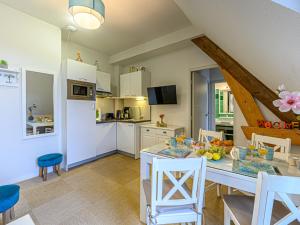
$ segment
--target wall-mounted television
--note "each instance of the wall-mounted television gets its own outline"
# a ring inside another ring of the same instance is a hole
[[[167,86],[153,87],[147,88],[148,96],[148,101],[149,105],[154,105],[173,104],[177,104],[176,85],[171,85]]]

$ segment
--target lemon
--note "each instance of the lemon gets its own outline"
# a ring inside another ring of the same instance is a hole
[[[208,152],[207,152],[204,154],[205,158],[206,156],[208,160],[211,160],[213,158],[213,154]]]
[[[221,156],[219,153],[214,153],[212,157],[212,159],[216,161],[220,160]]]
[[[205,152],[207,152],[203,149],[200,149],[196,151],[196,154],[200,155],[204,155]]]

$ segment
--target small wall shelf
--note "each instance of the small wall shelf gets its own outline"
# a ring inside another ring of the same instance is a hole
[[[13,87],[18,87],[19,85],[19,77],[20,71],[16,70],[0,68],[0,86]]]
[[[241,127],[246,137],[246,138],[250,140],[251,138],[252,133],[254,133],[262,135],[275,137],[282,138],[290,138],[291,140],[293,145],[300,145],[300,130],[294,129],[280,129],[268,128],[250,127],[247,126],[243,126]]]

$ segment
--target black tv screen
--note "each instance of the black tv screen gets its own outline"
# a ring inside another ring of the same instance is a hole
[[[149,105],[153,105],[172,104],[177,104],[176,85],[169,85],[171,86],[152,87],[151,87],[147,89],[148,93],[148,99]]]

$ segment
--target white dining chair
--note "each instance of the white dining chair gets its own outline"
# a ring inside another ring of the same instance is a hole
[[[198,139],[201,143],[205,143],[207,146],[211,146],[210,141],[212,141],[212,139],[218,139],[222,141],[223,141],[223,132],[212,131],[201,129],[199,131],[199,139]],[[217,196],[220,197],[221,195],[221,185],[219,184],[213,183],[209,185],[206,188],[207,191],[211,189],[213,186],[217,185]]]
[[[289,138],[284,138],[286,139],[267,136],[260,135],[253,133],[252,135],[251,144],[258,148],[262,147],[266,145],[272,145],[272,146],[274,149],[274,158],[280,159],[288,162],[289,155],[291,148],[291,139]]]
[[[143,185],[146,197],[147,205],[147,225],[169,224],[178,223],[190,223],[195,222],[196,225],[202,225],[203,201],[206,170],[206,160],[205,156],[200,158],[176,159],[162,159],[154,158],[152,165],[152,176],[151,180],[143,180]],[[192,181],[192,186],[190,189],[186,183],[190,177]],[[173,174],[179,172],[183,175],[179,178],[175,177]]]
[[[232,195],[224,196],[224,225],[230,225],[231,221],[236,225],[265,225],[276,224],[274,225],[300,224],[300,207],[296,206],[290,197],[290,195],[300,195],[300,177],[292,177],[269,175],[264,172],[259,172],[256,188],[256,194],[255,198],[250,196],[244,196]]]
[[[205,143],[209,145],[210,145],[210,141],[213,139],[218,139],[222,141],[223,139],[223,133],[221,130],[220,132],[207,130],[201,129],[199,131],[199,138],[198,140],[203,143]]]

